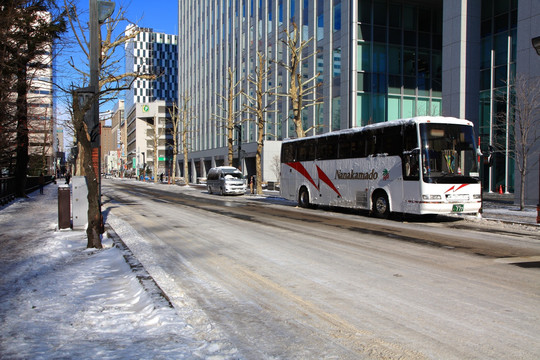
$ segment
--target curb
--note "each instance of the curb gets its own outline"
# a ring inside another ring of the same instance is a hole
[[[155,301],[171,308],[175,308],[174,307],[170,299],[146,270],[144,267],[134,255],[129,248],[123,241],[110,225],[107,222],[105,225],[107,234],[112,240],[115,246],[123,252],[123,256],[126,262],[130,267],[137,279],[144,289],[153,299]]]

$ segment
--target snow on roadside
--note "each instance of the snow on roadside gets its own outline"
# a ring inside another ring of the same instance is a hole
[[[95,359],[197,359],[229,359],[235,352],[225,351],[218,344],[207,342],[204,334],[189,324],[165,301],[156,301],[154,294],[147,292],[124,259],[125,251],[113,245],[112,239],[104,238],[104,250],[86,249],[86,239],[84,231],[57,231],[57,186],[52,184],[45,188],[45,195],[34,193],[28,198],[0,208],[0,245],[2,249],[0,256],[0,328],[0,359],[72,359],[76,358]]]

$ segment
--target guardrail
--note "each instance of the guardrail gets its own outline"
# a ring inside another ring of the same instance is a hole
[[[0,205],[4,205],[14,200],[15,199],[16,177],[0,177]],[[39,188],[39,176],[28,176],[26,186],[26,193],[31,192]],[[45,176],[45,185],[54,181],[53,177],[49,175],[50,176]]]

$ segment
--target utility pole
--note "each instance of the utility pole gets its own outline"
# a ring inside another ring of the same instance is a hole
[[[112,15],[116,4],[113,2],[97,0],[89,0],[89,6],[90,16],[89,20],[90,34],[90,56],[89,60],[90,66],[90,89],[93,93],[92,100],[92,105],[87,120],[88,131],[91,139],[93,166],[98,186],[98,200],[101,213],[101,137],[100,139],[101,132],[99,118],[99,95],[100,91],[99,80],[101,52],[101,37],[100,26],[106,19]]]
[[[539,157],[538,163],[539,171],[539,184],[538,195],[537,212],[537,216],[536,220],[537,224],[540,224],[540,154]],[[538,55],[540,55],[540,36],[536,37],[531,39],[531,40],[533,48],[535,49]]]

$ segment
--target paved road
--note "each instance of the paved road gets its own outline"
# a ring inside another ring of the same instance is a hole
[[[164,191],[168,188],[130,182],[104,181],[105,209],[131,223],[150,242],[144,253],[136,254],[144,264],[150,262],[168,274],[177,286],[198,304],[238,348],[241,355],[247,359],[260,358],[420,359],[507,358],[536,359],[540,357],[540,270],[533,266],[540,258],[540,238],[538,232],[453,219],[429,223],[417,218],[409,218],[404,221],[385,221],[349,213],[324,210],[309,210],[243,197],[220,197],[200,191]],[[532,268],[523,268],[509,263],[533,264]]]

